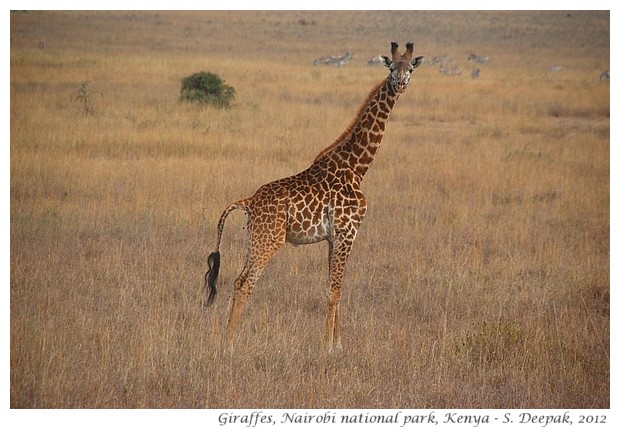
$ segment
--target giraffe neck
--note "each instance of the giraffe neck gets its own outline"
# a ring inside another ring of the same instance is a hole
[[[380,146],[389,116],[400,95],[392,89],[388,78],[375,87],[370,93],[360,108],[358,114],[352,123],[347,129],[334,143],[323,150],[315,159],[315,163],[319,162],[327,157],[341,167],[352,171],[361,178],[365,175]]]

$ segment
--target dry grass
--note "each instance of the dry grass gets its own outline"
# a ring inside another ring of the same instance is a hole
[[[609,161],[609,84],[597,81],[599,72],[609,66],[609,13],[437,13],[218,12],[214,13],[12,13],[11,19],[11,406],[15,408],[49,407],[380,408],[605,408],[610,406]],[[364,66],[368,57],[386,52],[391,40],[416,40],[418,53],[430,56],[449,54],[467,68],[464,75],[452,78],[441,75],[434,66],[421,66],[408,93],[402,97],[389,124],[383,146],[363,185],[370,208],[348,265],[342,309],[344,351],[331,356],[320,353],[326,305],[326,245],[286,248],[276,256],[253,293],[234,355],[223,351],[220,341],[227,314],[227,298],[244,256],[243,214],[231,215],[224,237],[221,297],[209,311],[202,309],[202,279],[220,211],[232,200],[250,195],[260,184],[301,170],[346,127],[367,91],[386,74],[384,69]],[[217,73],[238,91],[237,104],[231,109],[198,108],[177,103],[181,78],[202,69]],[[359,56],[348,66],[340,69],[311,67],[313,58],[350,48]],[[479,79],[470,79],[465,59],[470,50],[492,56]],[[70,94],[83,81],[91,81],[93,114],[86,115]],[[565,64],[564,71],[550,75],[546,70],[552,64]]]

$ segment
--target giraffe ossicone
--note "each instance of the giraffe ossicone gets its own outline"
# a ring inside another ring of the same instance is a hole
[[[238,330],[244,309],[254,286],[277,250],[287,242],[297,245],[317,243],[326,240],[329,245],[329,287],[325,338],[327,346],[330,350],[341,347],[339,320],[339,309],[345,265],[360,226],[366,212],[367,204],[361,190],[361,183],[380,146],[389,116],[399,97],[407,88],[411,81],[412,73],[423,61],[423,56],[413,57],[414,43],[407,43],[404,55],[399,53],[397,43],[391,42],[391,58],[382,55],[382,63],[389,68],[389,75],[371,90],[351,124],[334,143],[322,150],[307,169],[297,174],[268,183],[260,187],[253,196],[230,204],[223,212],[218,222],[216,249],[208,258],[209,269],[205,275],[205,286],[209,292],[204,305],[209,305],[215,300],[220,263],[220,245],[226,217],[234,210],[241,209],[247,213],[247,228],[249,236],[249,249],[243,270],[235,281],[233,299],[228,320],[227,335],[230,340]]]

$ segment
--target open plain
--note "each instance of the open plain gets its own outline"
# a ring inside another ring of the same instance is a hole
[[[375,12],[130,12],[32,12],[11,13],[10,140],[10,234],[11,408],[609,408],[610,402],[610,82],[598,77],[610,64],[610,12]],[[221,344],[233,282],[242,267],[246,247],[245,217],[240,211],[230,215],[223,238],[220,295],[214,306],[203,309],[205,260],[215,244],[217,219],[228,203],[250,195],[263,183],[301,171],[348,126],[369,90],[388,75],[385,68],[365,64],[376,54],[389,54],[390,41],[416,42],[415,54],[427,57],[391,115],[380,152],[362,184],[369,208],[348,263],[341,306],[343,350],[332,355],[321,352],[326,310],[327,244],[283,248],[266,269],[249,302],[234,353],[224,351]],[[202,107],[179,102],[181,79],[200,70],[215,72],[237,91],[231,108]],[[313,66],[314,59],[327,55],[342,55],[350,49],[354,58],[343,67]],[[444,74],[432,58],[446,55],[445,68],[462,74]],[[485,64],[466,60],[471,52],[490,57]]]

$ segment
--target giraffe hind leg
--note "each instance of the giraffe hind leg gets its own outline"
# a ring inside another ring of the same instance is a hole
[[[233,300],[228,321],[227,332],[227,336],[229,340],[233,339],[240,326],[245,306],[251,294],[252,290],[259,279],[264,269],[271,260],[276,252],[285,243],[283,238],[280,240],[261,240],[251,241],[252,246],[243,270],[235,282]]]
[[[234,288],[232,305],[230,311],[227,327],[227,336],[230,340],[237,331],[240,324],[243,311],[246,303],[249,298],[250,291],[247,286],[251,289],[252,285],[247,285],[246,283],[248,271],[246,266],[243,271],[235,281]]]

